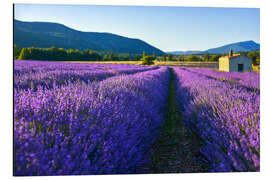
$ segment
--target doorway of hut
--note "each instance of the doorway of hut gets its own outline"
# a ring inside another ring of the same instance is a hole
[[[243,64],[238,64],[238,72],[243,72],[244,66]]]

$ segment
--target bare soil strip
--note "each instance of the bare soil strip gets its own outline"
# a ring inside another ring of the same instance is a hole
[[[200,152],[201,141],[197,136],[189,131],[187,127],[183,126],[181,115],[179,109],[179,105],[176,101],[176,88],[174,82],[174,74],[172,69],[170,69],[171,73],[168,102],[167,112],[166,116],[167,120],[162,130],[162,135],[152,147],[153,151],[151,158],[152,159],[152,163],[149,169],[150,173],[190,173],[209,172],[209,164]]]

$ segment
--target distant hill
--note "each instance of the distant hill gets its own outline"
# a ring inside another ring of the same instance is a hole
[[[202,51],[171,51],[166,53],[169,53],[167,54],[180,55],[185,55],[194,54],[198,54]]]
[[[215,48],[209,49],[205,51],[203,51],[204,55],[206,53],[213,54],[220,53],[225,54],[223,53],[228,53],[230,50],[231,49],[235,52],[243,52],[256,50],[260,49],[260,44],[256,43],[253,41],[244,41],[242,42],[234,43],[230,44]]]
[[[157,48],[139,39],[134,39],[121,36],[114,34],[109,33],[89,32],[84,32],[75,30],[68,27],[64,25],[56,23],[42,22],[26,22],[14,20],[14,43],[20,47],[32,47],[30,46],[45,48],[51,47],[53,46],[61,48],[69,49],[69,48],[82,50],[86,49],[90,49],[100,51],[110,51],[119,53],[123,53],[140,54],[144,51],[148,54],[153,54],[154,51],[158,55],[164,55],[165,53]]]
[[[258,50],[260,49],[260,44],[257,43],[253,41],[242,41],[244,42],[239,42],[230,44],[215,48],[212,48],[205,51],[181,51],[167,52],[169,53],[176,54],[174,55],[181,54],[186,54],[184,55],[193,54],[207,54],[205,53],[214,54],[223,54],[228,53],[231,48],[234,52],[245,52],[249,51]]]

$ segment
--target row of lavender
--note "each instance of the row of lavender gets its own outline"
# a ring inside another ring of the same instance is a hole
[[[212,167],[212,171],[217,172],[240,171],[259,171],[260,165],[260,135],[259,131],[260,127],[260,112],[259,108],[260,100],[260,96],[258,91],[249,91],[245,88],[239,88],[238,84],[233,84],[226,81],[221,81],[186,69],[174,68],[176,76],[177,94],[178,101],[182,106],[183,119],[186,125],[190,126],[192,130],[200,136],[204,143],[201,149],[201,153],[204,154],[211,163]],[[219,77],[219,73],[211,72],[214,77]],[[201,71],[208,72],[203,70]]]
[[[259,90],[260,88],[260,76],[258,73],[250,72],[245,73],[237,72],[229,72],[231,73],[226,72],[218,71],[211,69],[193,68],[189,68],[188,70],[208,76],[221,81],[226,81],[232,84],[234,84],[246,87],[250,89],[251,88]]]
[[[169,77],[169,69],[164,67],[155,70],[151,70],[131,75],[121,75],[109,78],[100,82],[90,83],[86,83],[82,81],[77,81],[63,86],[59,86],[55,84],[49,89],[38,87],[34,91],[33,88],[25,89],[14,88],[14,175],[49,175],[94,174],[137,173],[144,173],[144,165],[149,164],[150,145],[158,138],[159,128],[164,124],[164,110],[167,102],[167,98]]]
[[[95,81],[99,81],[116,75],[125,74],[132,74],[149,70],[157,69],[159,67],[153,67],[136,65],[128,64],[108,64],[78,63],[71,63],[49,62],[27,61],[15,61],[14,68],[14,88],[19,89],[27,89],[29,88],[36,89],[37,86],[41,86],[48,89],[53,87],[53,84],[60,85],[66,85],[69,83],[73,83],[77,81],[82,81],[86,83]]]
[[[26,60],[28,61],[20,60],[16,60],[14,64],[14,74],[17,75],[17,73],[28,73],[26,74],[33,72],[41,72],[54,71],[55,69],[62,70],[66,69],[79,71],[80,70],[98,70],[125,69],[133,68],[133,69],[137,68],[138,69],[144,68],[150,66],[146,66],[131,64],[116,64],[88,63],[80,63],[62,62],[58,62],[38,61],[32,61]]]

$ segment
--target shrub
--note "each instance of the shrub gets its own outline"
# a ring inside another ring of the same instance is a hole
[[[154,64],[153,59],[154,61],[154,57],[152,56],[145,56],[140,60],[142,61],[142,65],[150,65]]]

